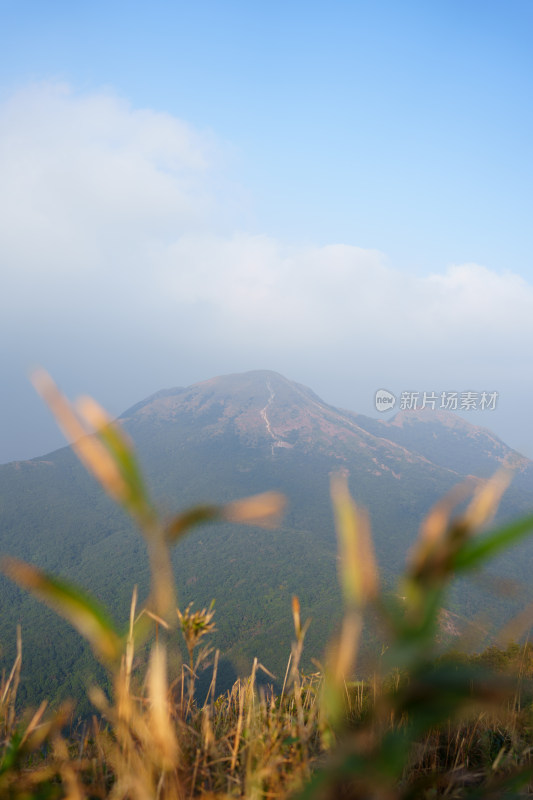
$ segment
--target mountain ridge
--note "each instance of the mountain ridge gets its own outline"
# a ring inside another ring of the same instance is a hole
[[[272,385],[289,387],[292,394],[312,405],[335,422],[346,426],[365,441],[375,445],[378,439],[381,446],[386,443],[394,450],[398,449],[404,457],[413,459],[413,451],[394,438],[394,429],[404,427],[416,421],[438,423],[474,435],[483,434],[489,436],[496,446],[507,450],[508,459],[521,468],[531,463],[526,457],[509,447],[488,428],[474,425],[450,411],[412,410],[401,410],[389,421],[368,417],[346,409],[340,409],[326,402],[305,385],[293,382],[276,372],[269,370],[256,370],[243,373],[235,373],[219,376],[184,387],[162,390],[152,395],[129,409],[120,416],[120,420],[127,420],[140,410],[147,411],[155,403],[165,403],[168,414],[173,401],[185,402],[191,398],[191,394],[211,389],[220,389],[231,394],[236,384],[253,382],[257,393],[257,381],[264,383],[266,403],[260,410],[260,415],[270,437],[274,439],[272,447],[291,447],[295,445],[283,437],[290,428],[290,423],[272,418],[268,411],[275,411],[271,406],[276,394]],[[414,451],[423,461],[433,463],[426,454]],[[464,474],[447,466],[447,468],[459,475]],[[500,462],[504,463],[505,459],[501,457]]]

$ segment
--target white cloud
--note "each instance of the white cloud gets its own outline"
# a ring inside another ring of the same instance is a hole
[[[402,346],[414,356],[431,350],[437,359],[459,347],[466,353],[488,348],[523,347],[533,332],[533,288],[519,276],[512,273],[499,274],[477,264],[451,265],[439,275],[419,276],[394,270],[379,252],[343,245],[320,247],[290,248],[267,237],[238,234],[231,238],[185,237],[167,248],[160,274],[161,285],[167,291],[167,300],[177,305],[199,303],[209,304],[224,319],[226,328],[240,334],[246,329],[248,336],[267,337],[279,346],[302,346],[328,343],[337,347],[358,341],[380,350]]]
[[[214,140],[171,116],[147,110],[134,110],[111,94],[76,95],[63,86],[38,85],[14,95],[0,109],[0,250],[5,269],[34,274],[62,275],[102,269],[128,272],[128,258],[141,246],[205,225],[210,216],[213,200],[207,177],[214,153]]]
[[[515,273],[499,274],[477,263],[448,266],[439,274],[420,276],[395,269],[380,252],[339,244],[322,247],[289,245],[267,236],[220,229],[217,218],[228,213],[217,170],[219,147],[215,139],[166,114],[133,109],[110,93],[77,94],[62,86],[37,85],[15,95],[0,108],[0,253],[3,287],[0,304],[4,328],[1,348],[23,346],[23,354],[64,337],[66,354],[82,341],[89,350],[101,330],[112,353],[114,335],[118,335],[116,349],[143,338],[149,351],[183,352],[184,341],[196,360],[217,348],[233,355],[238,370],[240,353],[256,350],[271,366],[290,371],[286,364],[319,357],[340,372],[357,363],[358,370],[414,376],[453,375],[482,366],[500,377],[509,374],[528,358],[533,326],[533,288]],[[25,322],[18,344],[9,336],[14,320]],[[123,358],[138,358],[138,351]]]

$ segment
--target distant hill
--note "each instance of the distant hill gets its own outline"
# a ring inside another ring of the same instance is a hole
[[[222,650],[221,687],[228,685],[237,673],[247,671],[255,654],[266,667],[282,677],[291,642],[290,597],[299,595],[303,617],[311,616],[306,655],[319,657],[341,614],[336,574],[336,544],[329,498],[329,476],[338,469],[348,470],[352,496],[369,510],[377,554],[385,582],[392,586],[394,575],[401,569],[422,518],[439,497],[468,474],[485,477],[503,463],[513,464],[518,474],[502,505],[502,516],[515,516],[533,508],[533,463],[513,451],[486,429],[473,426],[450,413],[401,412],[391,421],[376,420],[326,404],[309,389],[270,371],[257,371],[219,377],[188,387],[161,391],[128,409],[119,420],[134,441],[149,487],[166,514],[197,502],[223,502],[270,489],[285,491],[290,503],[281,530],[269,531],[225,525],[200,528],[177,546],[174,560],[181,606],[193,600],[198,608],[216,598],[217,645]],[[133,584],[139,584],[141,596],[148,590],[148,568],[142,540],[127,518],[107,499],[68,447],[39,459],[0,466],[0,552],[15,555],[79,582],[111,607],[117,619],[126,621]],[[94,661],[75,633],[48,610],[0,576],[0,637],[6,667],[13,652],[16,622],[23,622],[24,688],[30,701],[50,694],[80,695]],[[498,622],[513,610],[513,600],[494,601],[494,592],[460,584],[450,598],[450,612],[467,618],[489,607],[490,622]],[[528,583],[533,546],[528,544],[499,561],[498,573]]]
[[[377,420],[357,415],[353,415],[359,425],[375,435],[386,438],[424,456],[434,464],[467,474],[471,474],[480,477],[489,477],[498,468],[504,465],[514,467],[519,475],[527,472],[532,463],[527,458],[512,450],[488,429],[472,425],[461,417],[449,411],[427,409],[399,411],[391,421]]]

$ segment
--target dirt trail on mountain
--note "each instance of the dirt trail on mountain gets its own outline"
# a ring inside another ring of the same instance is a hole
[[[270,421],[268,417],[268,411],[273,402],[275,397],[275,393],[269,380],[266,384],[270,394],[269,398],[263,409],[261,409],[260,414],[265,424],[269,436],[274,440],[271,446],[272,455],[274,455],[274,447],[290,447],[290,445],[278,436],[272,429]]]

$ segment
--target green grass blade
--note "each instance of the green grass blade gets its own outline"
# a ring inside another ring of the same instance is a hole
[[[127,487],[128,493],[124,503],[128,511],[134,515],[146,519],[153,515],[153,511],[143,479],[132,448],[124,435],[115,424],[110,424],[96,431],[98,436],[107,449],[114,460]]]
[[[280,492],[270,491],[231,502],[225,505],[202,505],[196,506],[176,516],[167,523],[166,530],[166,535],[168,543],[174,543],[191,528],[199,524],[220,520],[238,524],[271,528],[278,524],[286,503],[286,498]]]
[[[526,537],[533,529],[533,515],[529,515],[482,536],[470,539],[464,544],[454,558],[452,566],[457,571],[476,567],[483,562]]]
[[[3,558],[0,564],[6,575],[21,586],[29,590],[72,624],[89,642],[98,658],[105,663],[118,661],[121,653],[121,640],[105,612],[93,599],[89,598],[78,589],[63,581],[49,575],[31,565],[13,558]]]
[[[94,428],[96,436],[107,451],[119,474],[123,484],[123,493],[119,500],[127,511],[137,518],[141,523],[149,521],[155,516],[142,475],[137,463],[133,445],[118,423],[112,421],[106,411],[93,399],[85,396],[78,401],[77,406],[79,412],[89,425]]]
[[[214,505],[200,505],[192,508],[176,516],[167,524],[166,531],[166,538],[169,543],[174,543],[189,531],[193,527],[200,524],[210,522],[221,518],[222,514],[222,508]]]
[[[15,732],[6,745],[4,754],[0,762],[0,776],[5,774],[14,767],[16,763],[21,750],[21,746],[23,741],[23,732],[19,730]]]

